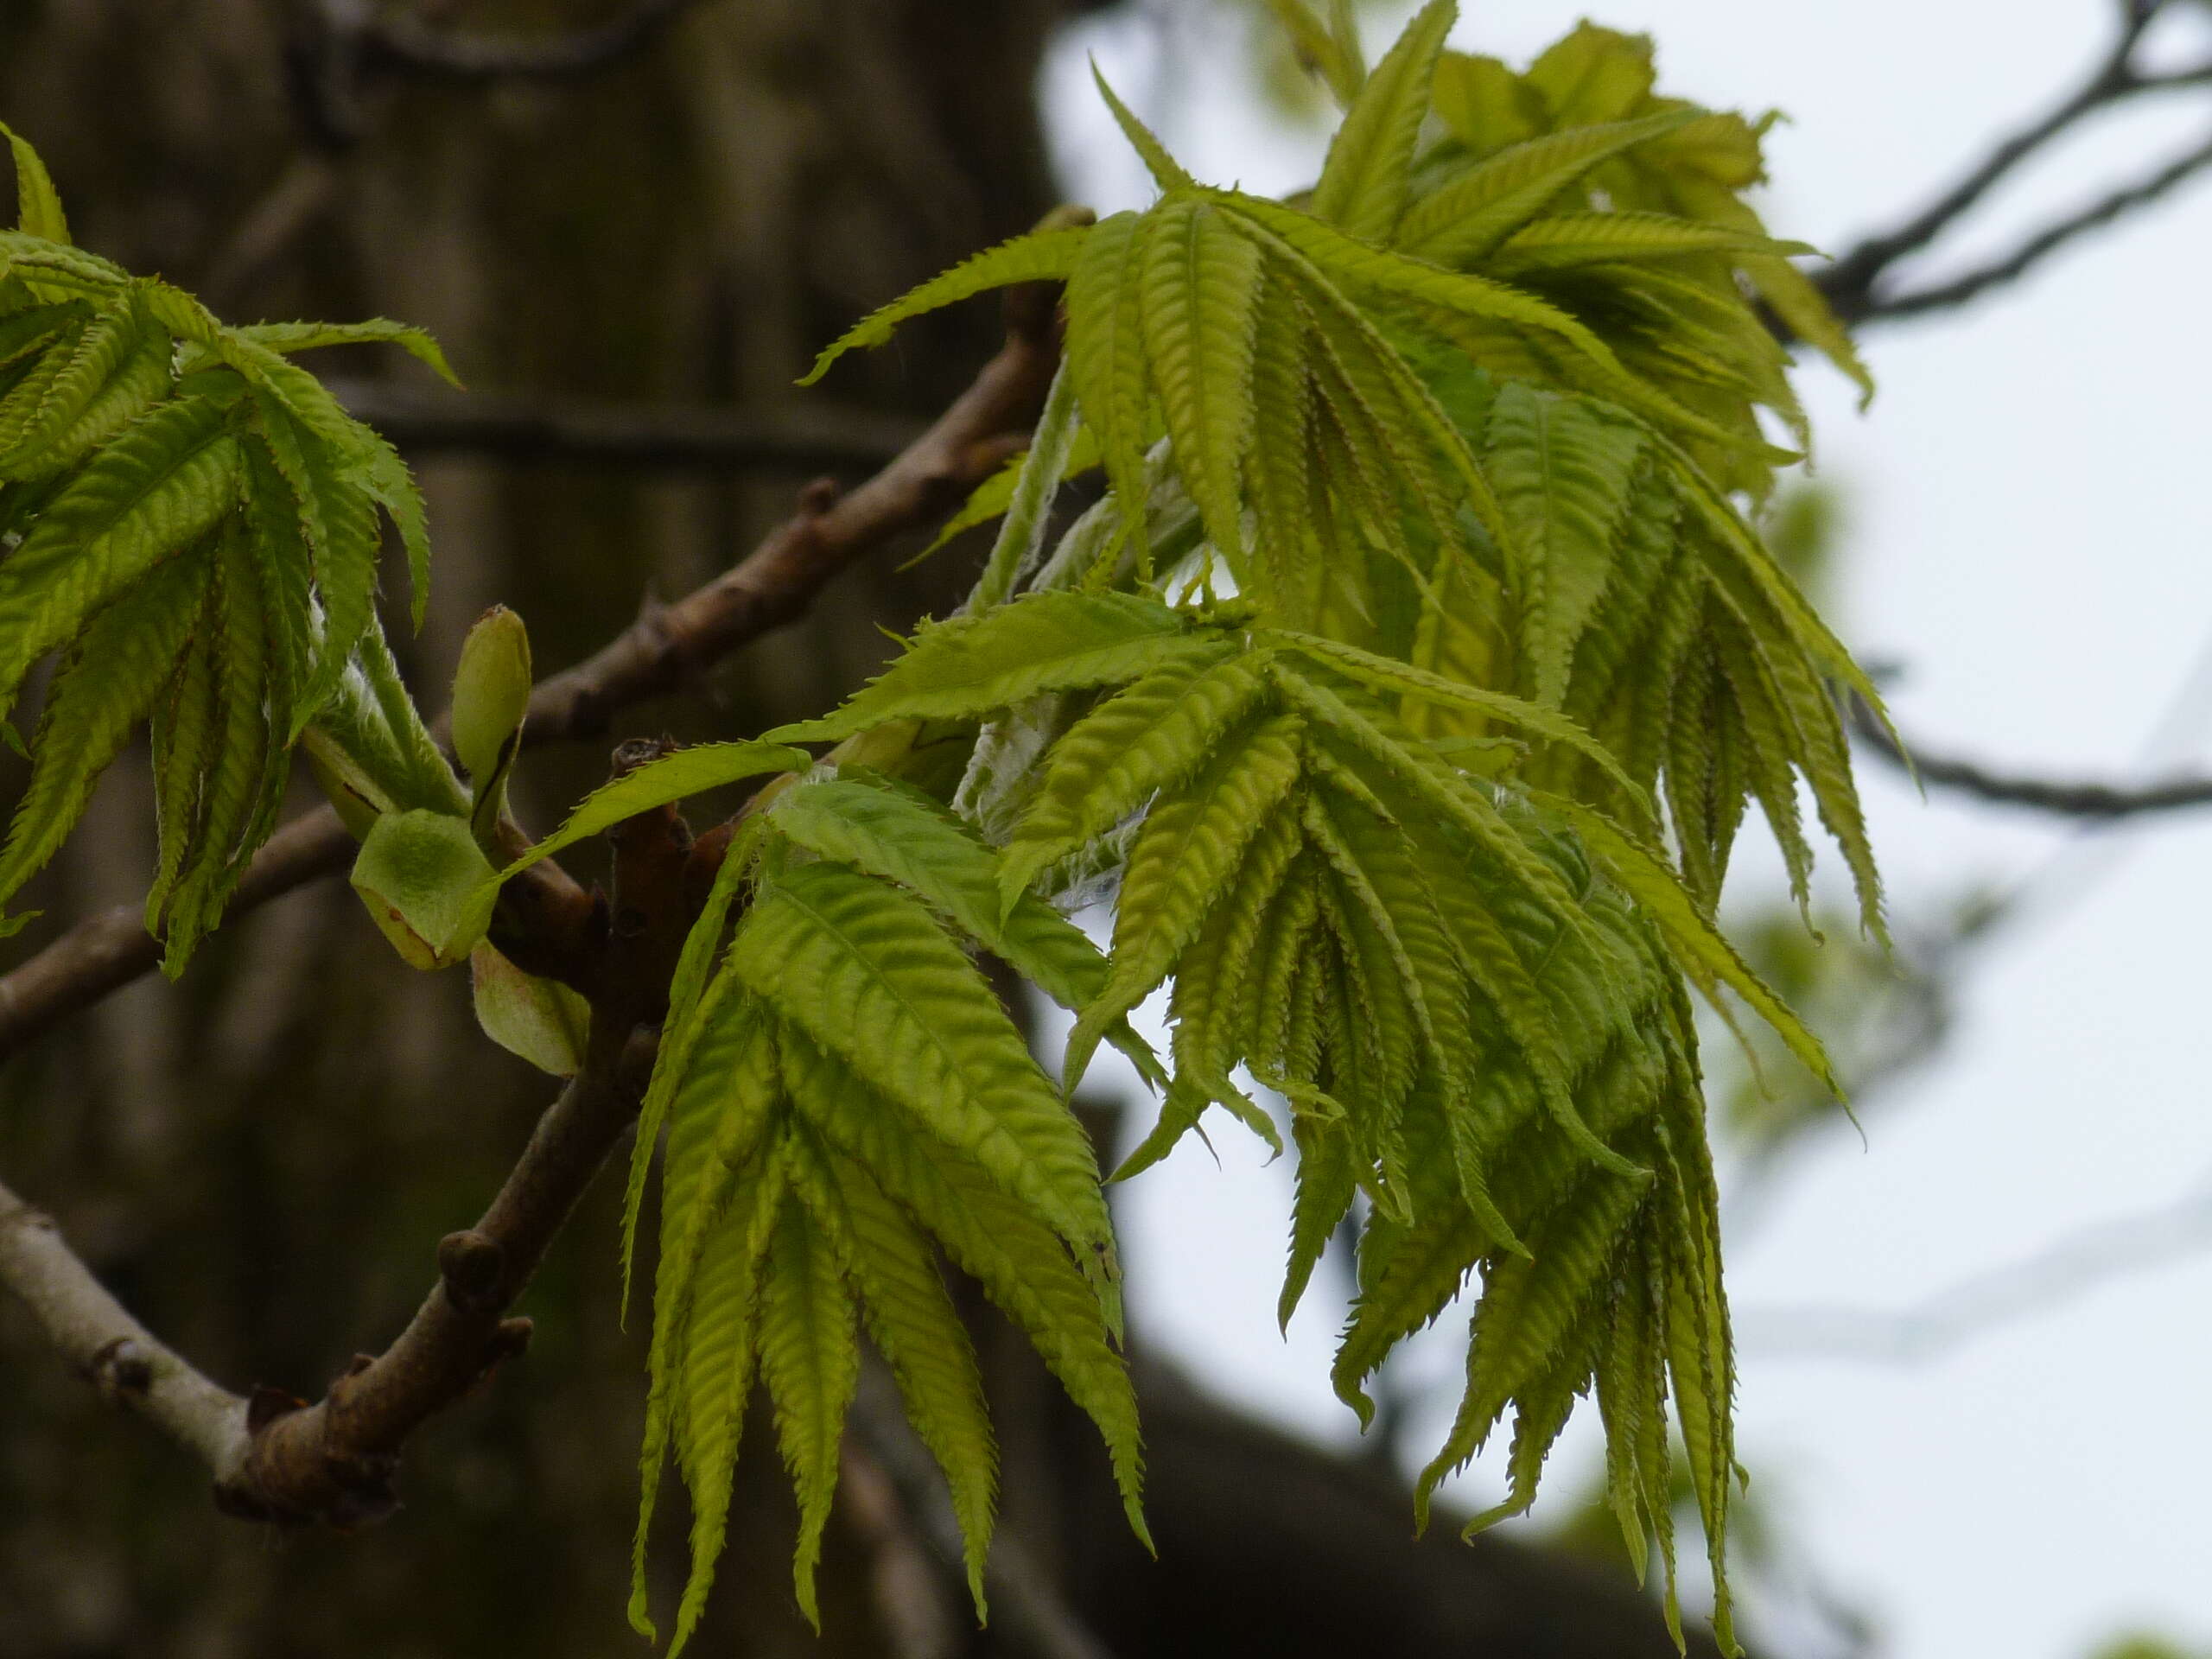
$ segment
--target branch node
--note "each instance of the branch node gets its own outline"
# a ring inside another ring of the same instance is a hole
[[[91,1379],[103,1400],[113,1405],[126,1396],[143,1396],[150,1388],[154,1380],[153,1362],[136,1339],[124,1335],[109,1341],[94,1355],[90,1369]]]
[[[332,1452],[324,1459],[326,1471],[337,1491],[321,1519],[337,1531],[347,1532],[385,1520],[402,1506],[396,1488],[397,1458],[388,1455],[357,1455]]]
[[[531,1318],[519,1316],[501,1319],[487,1342],[486,1375],[504,1360],[520,1357],[527,1351],[534,1334],[534,1323]]]
[[[467,1229],[447,1235],[439,1244],[437,1259],[446,1295],[456,1310],[467,1315],[493,1312],[504,1302],[505,1251],[496,1240],[478,1230]]]
[[[226,1484],[218,1484],[211,1489],[213,1505],[219,1513],[233,1519],[257,1522],[275,1523],[282,1518],[275,1509],[242,1487]]]
[[[284,1390],[268,1384],[257,1384],[248,1396],[246,1426],[249,1434],[257,1436],[278,1419],[307,1408],[309,1402]]]

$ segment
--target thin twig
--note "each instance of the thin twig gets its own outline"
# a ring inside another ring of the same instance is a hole
[[[1805,1306],[1745,1309],[1738,1319],[1745,1351],[1773,1357],[1854,1359],[1912,1364],[1937,1359],[1993,1329],[2046,1313],[2145,1268],[2201,1252],[2212,1243],[2212,1192],[2201,1189],[2175,1202],[2145,1212],[2091,1224],[2018,1262],[1975,1274],[1904,1310]]]
[[[1880,297],[1859,319],[1863,321],[1874,315],[1889,321],[1963,304],[1993,289],[2015,281],[2050,255],[2090,231],[2103,227],[2134,208],[2151,203],[2212,164],[2212,140],[2208,140],[2139,181],[2114,190],[2024,239],[2012,252],[1948,281],[1916,290]]]
[[[652,469],[714,471],[764,466],[842,470],[885,467],[916,438],[919,424],[899,417],[806,405],[767,416],[724,406],[620,403],[536,395],[505,397],[404,388],[383,382],[332,380],[328,386],[348,410],[412,456],[454,452],[524,463],[588,464]]]
[[[569,78],[595,73],[645,48],[694,0],[639,0],[629,10],[603,24],[543,38],[496,36],[442,31],[404,13],[377,14],[356,0],[328,0],[324,10],[338,27],[349,28],[369,65],[462,80]]]
[[[2094,113],[2138,97],[2212,82],[2212,64],[2157,73],[2142,72],[2133,62],[2135,51],[2166,0],[2131,0],[2120,9],[2120,27],[2106,52],[2080,86],[2038,118],[2000,142],[1926,207],[1892,230],[1867,237],[1813,277],[1839,317],[1848,325],[1889,320],[1956,303],[2019,274],[2076,236],[2159,195],[2204,163],[2186,156],[2140,183],[2113,193],[2091,207],[2030,238],[2018,251],[1955,283],[1901,296],[1880,292],[1885,279],[1900,261],[1925,250],[2031,158]]]
[[[1993,772],[1975,763],[1931,753],[1916,744],[1901,745],[1855,700],[1851,719],[1855,735],[1874,751],[1928,785],[1953,790],[1993,803],[2020,806],[2064,817],[2104,821],[2212,804],[2212,779],[2182,779],[2132,789],[2084,780],[2058,780]]]
[[[145,1415],[180,1446],[204,1461],[219,1481],[234,1478],[245,1453],[248,1402],[209,1380],[152,1335],[120,1306],[70,1249],[50,1218],[0,1185],[0,1284],[22,1299],[54,1348],[109,1401]]]

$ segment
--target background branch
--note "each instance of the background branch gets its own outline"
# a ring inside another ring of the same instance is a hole
[[[69,1248],[52,1220],[0,1184],[0,1284],[22,1299],[52,1344],[108,1402],[125,1406],[150,1420],[176,1443],[207,1464],[219,1481],[235,1477],[246,1451],[248,1402],[214,1383],[152,1335],[119,1304]]]
[[[573,1209],[632,1121],[653,1048],[650,1037],[634,1039],[613,1053],[605,1029],[594,1023],[597,1052],[548,1109],[490,1206],[473,1228],[447,1236],[438,1249],[440,1277],[403,1333],[379,1357],[361,1357],[315,1406],[256,1394],[249,1446],[232,1473],[218,1482],[218,1500],[228,1511],[251,1518],[349,1526],[379,1518],[397,1505],[392,1482],[407,1436],[528,1344],[531,1321],[505,1317]]]
[[[1812,277],[1847,325],[1891,320],[1961,303],[2024,272],[2057,248],[2162,194],[2212,161],[2204,149],[2192,150],[2154,173],[2029,237],[2012,252],[1952,282],[1904,294],[1884,292],[1885,281],[1900,262],[1927,249],[2027,161],[2096,114],[2140,96],[2212,84],[2212,62],[2165,73],[2148,73],[2135,66],[2135,54],[2148,29],[2171,0],[2132,0],[2120,9],[2120,29],[2104,54],[2081,85],[2036,120],[2004,139],[1927,207],[1892,230],[1868,236]]]
[[[593,73],[644,48],[693,0],[639,0],[626,11],[601,24],[563,34],[536,38],[480,35],[436,29],[409,13],[377,14],[362,0],[324,0],[323,14],[332,29],[353,41],[365,64],[462,80],[567,78]]]
[[[1850,714],[1854,734],[1870,748],[1928,785],[1955,791],[1992,803],[2020,806],[2066,817],[2102,821],[2212,804],[2212,779],[2182,779],[2130,789],[2093,781],[2060,780],[1993,772],[1975,763],[1929,753],[1916,744],[1902,745],[1854,698]]]
[[[1866,302],[1855,321],[1891,321],[1967,303],[1993,289],[2015,281],[2050,255],[2089,232],[2102,228],[2131,210],[2154,201],[2174,188],[2212,165],[2212,138],[2138,181],[2117,189],[2024,238],[2012,252],[1943,283]]]
[[[849,1418],[848,1433],[890,1484],[908,1521],[925,1544],[940,1573],[964,1592],[964,1549],[961,1528],[931,1456],[909,1426],[888,1378],[873,1367],[864,1371]],[[1014,1530],[1003,1527],[995,1535],[984,1568],[985,1587],[992,1607],[994,1632],[1018,1659],[1110,1659],[1109,1650],[1082,1621]]]
[[[327,383],[346,409],[411,455],[461,453],[523,463],[592,464],[701,471],[764,466],[868,470],[887,466],[918,435],[918,423],[884,415],[806,404],[769,416],[728,406],[626,403],[542,396],[522,397],[407,388],[380,381],[334,379]]]
[[[2212,1243],[2212,1189],[2201,1187],[2171,1204],[2084,1228],[2018,1262],[1974,1275],[1904,1310],[1806,1306],[1748,1308],[1739,1316],[1745,1349],[1781,1357],[1852,1359],[1917,1364],[1939,1358],[1995,1328],[2047,1312],[2156,1263],[2201,1251]]]

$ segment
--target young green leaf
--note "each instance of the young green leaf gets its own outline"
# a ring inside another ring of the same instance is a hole
[[[470,954],[474,1010],[480,1027],[493,1040],[547,1074],[564,1078],[576,1075],[582,1068],[590,1007],[580,995],[565,985],[523,972],[489,944],[479,944]]]
[[[488,803],[495,821],[507,769],[530,702],[532,677],[527,631],[520,617],[503,606],[494,606],[478,620],[464,639],[452,692],[451,729],[454,751],[475,785],[480,808]]]
[[[376,821],[355,862],[350,880],[373,918],[409,965],[427,970],[442,969],[467,957],[480,940],[489,922],[495,890],[493,874],[465,820],[430,811],[412,810],[385,814]]]
[[[558,829],[494,876],[499,883],[540,861],[640,814],[697,793],[770,772],[803,771],[811,761],[804,752],[766,741],[702,745],[666,754],[639,766],[589,794]]]
[[[1431,88],[1444,40],[1457,16],[1456,0],[1428,0],[1368,77],[1336,133],[1313,198],[1313,212],[1355,236],[1377,242],[1389,242],[1409,194],[1415,143],[1430,105]]]
[[[876,310],[821,352],[799,385],[814,385],[839,357],[850,350],[880,345],[889,340],[899,322],[992,289],[1025,282],[1067,279],[1090,232],[1089,226],[1065,226],[1027,233],[977,255]]]
[[[18,207],[17,224],[21,232],[57,244],[67,245],[71,239],[63,208],[47,169],[32,145],[4,124],[0,124],[0,132],[9,142],[16,179]]]

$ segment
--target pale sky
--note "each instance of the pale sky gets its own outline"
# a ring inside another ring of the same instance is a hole
[[[2202,1058],[2212,814],[2165,820],[2054,868],[2037,912],[1968,972],[1957,1035],[1942,1063],[1869,1107],[1865,1143],[1846,1132],[1804,1149],[1756,1221],[1730,1236],[1731,1289],[1744,1342],[1738,1436],[1758,1492],[1818,1580],[1878,1621],[1875,1651],[1894,1659],[2082,1659],[2122,1629],[2146,1628],[2212,1649],[2212,1249],[2179,1252],[1916,1364],[1807,1356],[1786,1339],[1793,1309],[1900,1310],[2092,1226],[2168,1205],[2212,1183],[2212,1103]],[[2212,176],[1965,311],[1872,332],[1864,344],[1882,391],[1866,417],[1837,375],[1805,372],[1824,474],[1847,492],[1852,518],[1839,628],[1861,654],[1904,666],[1891,703],[1901,727],[1931,747],[2050,774],[2124,778],[2212,641],[2211,350],[2204,273],[2212,261]],[[1721,107],[1784,108],[1793,120],[1770,137],[1769,226],[1830,250],[1898,219],[2075,79],[2105,36],[2111,0],[1873,0],[1785,6],[1741,0],[1617,0],[1595,20],[1657,37],[1662,87]],[[1217,1389],[1328,1440],[1355,1433],[1325,1383],[1336,1310],[1313,1298],[1285,1341],[1274,1329],[1288,1177],[1232,1124],[1214,1135],[1222,1168],[1194,1141],[1120,1198],[1142,1330]],[[1319,149],[1256,111],[1236,67],[1236,35],[1187,36],[1163,65],[1142,27],[1110,20],[1065,41],[1046,81],[1067,181],[1101,210],[1142,203],[1148,193],[1087,86],[1088,53],[1201,177],[1280,191],[1310,179]],[[1862,778],[1897,909],[2037,868],[2065,838],[2038,818],[1916,795],[1871,760]],[[2212,113],[2202,93],[2168,111],[2104,122],[2005,192],[1930,268],[1955,264],[2202,136]],[[1453,42],[1521,61],[1582,15],[1572,5],[1469,6]],[[1415,1449],[1433,1447],[1452,1407],[1464,1324],[1447,1317],[1414,1362],[1443,1386]],[[2185,697],[2162,764],[2199,762],[2212,746],[2212,693]],[[1590,1478],[1595,1424],[1578,1424],[1553,1463],[1556,1495]],[[2212,9],[2167,42],[2212,53]],[[1800,1659],[1830,1649],[1778,1630],[1771,1650]],[[1497,1490],[1479,1465],[1465,1496]]]

